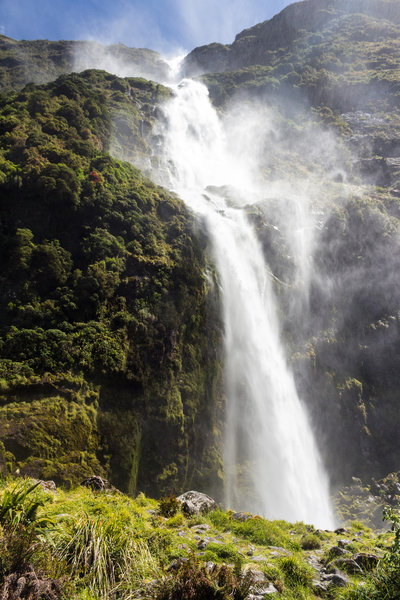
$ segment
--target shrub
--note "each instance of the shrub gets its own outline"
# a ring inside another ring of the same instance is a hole
[[[167,518],[172,517],[179,511],[180,505],[175,495],[171,494],[160,499],[159,504],[159,508],[158,510],[159,514]]]
[[[280,567],[284,575],[285,584],[289,587],[293,588],[302,587],[307,587],[311,584],[312,578],[311,570],[305,565],[300,563],[293,555],[289,557],[285,557],[280,560]]]
[[[322,546],[320,540],[317,535],[313,534],[307,534],[302,536],[300,542],[302,549],[307,550],[311,550],[318,549]]]
[[[45,549],[45,542],[50,542],[50,532],[53,526],[52,520],[40,514],[39,509],[49,501],[49,497],[35,492],[41,483],[31,485],[26,481],[16,484],[12,490],[5,489],[0,501],[0,523],[1,527],[0,544],[1,559],[0,564],[0,574],[4,576],[11,573],[24,571],[35,556],[37,562]]]
[[[250,572],[243,574],[239,568],[230,569],[227,565],[222,565],[211,570],[193,559],[188,561],[183,562],[177,574],[161,583],[155,597],[156,600],[207,600],[211,599],[218,600],[243,600],[248,596],[252,583],[252,577]]]
[[[390,549],[379,563],[376,569],[371,575],[369,581],[366,586],[356,587],[350,591],[346,597],[350,600],[395,600],[400,598],[400,514],[395,511],[391,508],[385,508],[383,515],[383,519],[391,522],[391,528],[394,533],[394,538]]]

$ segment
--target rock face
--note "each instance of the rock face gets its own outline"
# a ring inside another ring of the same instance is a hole
[[[182,508],[185,512],[189,514],[196,515],[208,512],[212,510],[216,510],[218,507],[217,503],[213,499],[207,495],[203,493],[195,491],[188,491],[178,497],[177,499],[181,504]]]
[[[121,44],[115,44],[108,46],[95,42],[37,40],[33,41],[18,41],[0,34],[0,52],[2,58],[0,68],[0,90],[7,93],[11,89],[19,89],[28,83],[42,84],[52,81],[62,74],[82,71],[86,69],[101,69],[121,76],[142,77],[159,81],[167,80],[169,67],[159,53],[146,49],[129,48]]]
[[[196,48],[185,58],[184,67],[186,75],[199,75],[200,73],[230,71],[256,65],[270,65],[274,56],[274,52],[289,48],[300,38],[306,34],[316,34],[330,24],[352,13],[364,15],[370,18],[384,19],[398,25],[400,24],[400,8],[397,1],[371,0],[308,0],[291,4],[271,19],[244,30],[238,34],[231,45],[212,44]]]
[[[38,87],[31,83],[19,96],[4,96],[0,108],[0,240],[2,271],[0,279],[0,473],[6,475],[19,470],[22,476],[51,479],[58,485],[74,486],[93,473],[110,480],[118,489],[134,494],[138,489],[154,496],[199,486],[211,491],[220,477],[219,440],[207,439],[220,429],[218,410],[212,399],[220,396],[219,309],[216,301],[208,302],[210,288],[205,280],[204,233],[193,230],[193,219],[181,201],[150,181],[131,164],[111,157],[109,151],[134,161],[132,156],[117,152],[118,147],[148,150],[143,132],[151,127],[151,116],[159,102],[169,97],[169,90],[161,85],[140,79],[122,79],[102,71],[87,71],[81,74],[64,75],[52,83]],[[211,332],[212,313],[217,327]],[[20,251],[25,254],[26,260],[19,262]],[[21,173],[16,180],[10,171]]]

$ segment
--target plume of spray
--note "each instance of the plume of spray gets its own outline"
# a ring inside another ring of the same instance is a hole
[[[335,217],[320,181],[322,177],[332,184],[347,177],[334,140],[328,133],[310,128],[310,133],[294,140],[264,102],[241,100],[233,103],[223,117],[218,117],[208,100],[205,88],[198,83],[187,81],[174,88],[175,97],[165,109],[166,126],[159,124],[164,142],[164,170],[155,174],[161,183],[175,190],[207,225],[222,292],[225,327],[227,418],[225,453],[228,504],[273,516],[307,520],[328,527],[333,521],[328,499],[328,486],[308,418],[287,364],[284,333],[303,342],[311,335],[343,330],[360,299],[381,290],[376,313],[394,314],[398,292],[396,280],[398,238],[393,252],[393,236],[386,235],[390,224],[378,227],[379,241],[363,263],[342,265],[343,241],[340,231],[326,233]],[[169,83],[179,79],[180,59],[166,61],[170,69],[168,75],[149,73],[101,51],[91,63],[81,59],[80,68],[94,66],[124,76],[142,75]],[[353,345],[329,365],[334,370],[350,372],[352,364],[360,362],[360,345],[355,335]],[[181,16],[195,34],[195,24],[209,9],[177,0]],[[363,190],[346,184],[333,193],[342,197],[337,205],[342,212],[347,210],[349,192],[363,195]],[[274,173],[274,166],[284,156],[306,167],[306,173],[296,173],[295,164],[286,175],[284,166]],[[376,209],[372,225],[362,224],[363,239],[376,239],[375,227],[381,217]],[[374,349],[387,346],[387,320],[377,321],[375,325],[382,333]],[[337,1],[342,12],[354,6],[365,8],[363,0]],[[340,418],[329,409],[330,429],[340,428]],[[314,380],[308,379],[305,384],[316,389],[308,394],[317,396],[320,392]],[[278,245],[279,261],[270,251]],[[297,6],[288,15],[297,16]],[[290,268],[280,268],[285,259]],[[399,8],[392,1],[390,11]],[[324,163],[324,171],[318,170],[319,163]],[[214,38],[221,39],[221,31]],[[277,289],[280,303],[276,302]]]
[[[247,216],[252,204],[256,206],[265,199],[265,190],[259,170],[259,159],[273,126],[268,117],[263,119],[247,106],[245,120],[238,118],[238,105],[222,121],[209,101],[207,89],[198,82],[183,80],[174,90],[174,98],[163,108],[166,120],[163,131],[165,159],[164,183],[178,193],[206,225],[219,275],[225,331],[225,385],[227,398],[225,447],[226,501],[229,506],[261,513],[268,517],[312,522],[319,526],[332,527],[334,521],[329,501],[328,483],[305,409],[298,396],[293,377],[288,366],[282,339],[270,268],[266,263],[260,243]],[[299,236],[289,242],[298,249],[305,241]],[[260,140],[258,149],[253,143]]]

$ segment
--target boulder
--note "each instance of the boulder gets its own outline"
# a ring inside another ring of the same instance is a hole
[[[334,563],[335,566],[349,574],[356,574],[360,575],[363,573],[363,569],[352,559],[338,558]]]
[[[236,512],[232,514],[232,518],[235,520],[243,522],[246,521],[251,518],[251,515],[247,513],[241,512]]]
[[[43,490],[46,491],[57,492],[57,487],[54,481],[50,480],[42,480],[34,479],[35,483],[39,483]]]
[[[379,557],[371,553],[357,553],[352,556],[352,560],[364,571],[370,571],[376,568],[379,561]]]
[[[322,580],[328,583],[328,589],[338,587],[347,587],[348,585],[348,581],[347,577],[343,574],[333,573],[335,574],[326,575]]]
[[[203,493],[195,491],[188,491],[181,495],[177,499],[181,506],[183,511],[190,515],[196,515],[208,512],[212,510],[216,510],[218,507],[217,503],[210,497]]]
[[[81,486],[90,488],[94,491],[113,491],[115,488],[110,484],[108,480],[102,478],[102,477],[94,475],[86,478],[81,482]]]

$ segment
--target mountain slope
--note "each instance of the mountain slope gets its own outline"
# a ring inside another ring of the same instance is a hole
[[[276,284],[299,390],[308,405],[325,449],[325,461],[334,482],[342,483],[355,475],[364,477],[379,476],[396,469],[400,459],[396,437],[399,396],[396,373],[399,369],[399,256],[400,118],[399,105],[400,83],[400,8],[398,2],[379,0],[355,2],[309,0],[291,5],[274,18],[242,32],[230,46],[212,45],[195,49],[185,60],[186,73],[201,75],[215,104],[223,111],[234,111],[236,104],[245,108],[236,118],[254,120],[254,109],[260,116],[254,146],[261,146],[260,164],[264,174],[267,198],[278,187],[277,197],[264,201],[258,217],[253,213],[269,264],[280,285]],[[301,196],[307,188],[314,214],[319,215],[314,243],[309,308],[295,315],[291,312],[296,257],[291,256],[281,233],[291,223],[291,198],[279,191],[280,181]],[[271,124],[269,134],[263,139],[263,119]]]
[[[0,111],[0,243],[2,259],[0,336],[1,390],[1,473],[19,472],[73,484],[92,472],[106,473],[120,488],[134,492],[137,485],[153,492],[195,484],[210,485],[219,467],[216,427],[217,397],[213,390],[219,378],[218,356],[218,313],[207,310],[209,293],[203,274],[205,267],[203,234],[195,234],[193,220],[178,199],[152,183],[131,165],[112,158],[105,152],[112,139],[117,139],[122,120],[134,137],[137,118],[141,122],[146,116],[146,99],[153,104],[168,91],[141,79],[121,80],[103,72],[89,71],[79,75],[65,76],[46,86],[28,86],[18,94],[2,100]],[[139,97],[143,111],[136,109]]]
[[[117,44],[106,46],[97,42],[75,41],[60,41],[56,42],[47,40],[25,41],[19,41],[0,35],[0,91],[4,93],[13,90],[18,90],[28,83],[42,84],[52,81],[62,74],[67,74],[75,71],[79,72],[90,68],[103,69],[115,73],[117,68],[118,74],[125,76],[129,75],[164,81],[168,75],[168,65],[157,52],[146,49],[129,48],[121,44]]]
[[[309,48],[322,42],[329,46],[329,32],[335,29],[340,31],[343,23],[346,29],[346,20],[353,15],[359,15],[362,21],[381,22],[372,39],[369,35],[365,35],[365,41],[377,42],[382,35],[391,30],[391,37],[395,38],[400,24],[400,10],[396,0],[305,0],[290,5],[272,19],[245,30],[238,34],[231,45],[212,44],[194,49],[185,59],[185,69],[187,73],[226,71],[257,65],[274,66],[284,55],[305,43]],[[352,38],[354,45],[362,41],[362,35]]]

